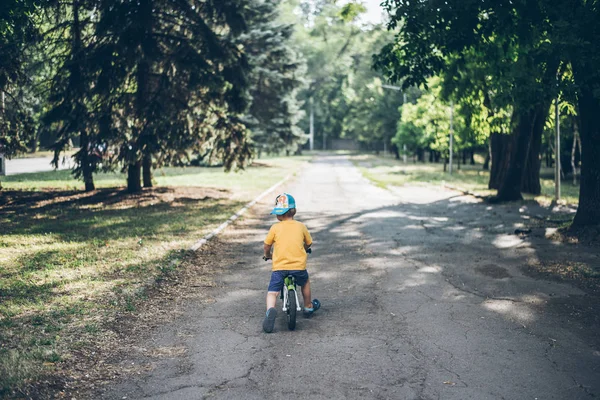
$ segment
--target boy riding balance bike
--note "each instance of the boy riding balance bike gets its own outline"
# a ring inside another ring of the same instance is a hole
[[[272,260],[272,272],[266,299],[266,314],[263,324],[263,329],[267,334],[273,331],[277,313],[275,306],[278,294],[282,293],[284,300],[284,310],[288,315],[293,311],[294,321],[287,326],[291,329],[295,328],[295,307],[292,311],[289,303],[296,305],[297,297],[286,302],[289,296],[297,296],[294,289],[296,284],[300,286],[304,302],[304,317],[310,317],[320,306],[320,302],[316,299],[311,301],[311,292],[309,275],[306,269],[307,253],[311,253],[312,238],[305,225],[298,221],[294,220],[296,209],[295,199],[289,194],[284,193],[277,196],[274,208],[271,213],[277,216],[278,222],[271,226],[264,243],[264,260]]]

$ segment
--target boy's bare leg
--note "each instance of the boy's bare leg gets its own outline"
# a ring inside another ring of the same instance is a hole
[[[310,284],[310,280],[307,280],[307,281],[304,286],[301,287],[301,291],[303,296],[304,304],[305,308],[311,308],[313,307],[312,302]]]
[[[276,301],[279,294],[279,292],[269,292],[267,293],[266,302],[266,306],[267,310],[276,306]]]

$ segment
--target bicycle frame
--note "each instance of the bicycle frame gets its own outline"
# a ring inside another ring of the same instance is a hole
[[[294,293],[296,300],[296,311],[302,311],[299,300],[294,277],[290,276],[284,277],[284,285],[282,289],[283,291],[283,307],[282,312],[288,312],[288,306],[287,308],[288,303],[289,291],[294,289]]]

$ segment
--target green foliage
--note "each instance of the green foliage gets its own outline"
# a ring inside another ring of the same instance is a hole
[[[347,138],[355,139],[361,142],[365,148],[382,149],[384,140],[389,144],[400,116],[398,109],[403,100],[402,93],[382,88],[383,80],[381,74],[371,70],[372,52],[391,39],[392,35],[378,26],[361,26],[360,17],[366,10],[360,2],[351,2],[341,5],[333,1],[322,1],[300,2],[288,1],[285,15],[286,21],[296,21],[296,32],[293,37],[306,60],[307,65],[306,78],[309,86],[300,95],[308,112],[311,104],[314,110],[315,141],[318,147],[324,139]],[[309,112],[299,123],[304,132],[309,132]]]
[[[25,151],[28,143],[35,139],[35,118],[32,109],[35,105],[35,100],[26,86],[27,82],[26,68],[27,64],[27,46],[37,40],[38,34],[38,29],[32,14],[38,9],[40,1],[34,0],[17,0],[8,2],[3,2],[0,6],[0,153],[10,156]]]
[[[346,23],[352,22],[357,20],[359,16],[367,11],[366,7],[363,4],[351,2],[344,5],[339,12],[339,17]]]
[[[392,141],[399,146],[406,145],[408,150],[415,151],[427,148],[447,155],[449,147],[450,123],[451,113],[453,113],[454,144],[455,150],[461,148],[470,137],[471,131],[466,125],[461,106],[457,104],[453,107],[441,99],[441,84],[439,78],[432,78],[427,81],[428,90],[423,93],[414,104],[409,103],[402,106],[402,114],[396,135]]]

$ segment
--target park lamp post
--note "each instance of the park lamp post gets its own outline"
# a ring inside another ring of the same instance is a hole
[[[309,138],[309,143],[310,151],[314,151],[314,108],[313,99],[311,95],[310,100],[310,115]]]
[[[449,144],[449,174],[452,175],[453,171],[453,146],[454,138],[453,131],[453,127],[454,107],[453,102],[451,99],[450,106],[450,123]]]

